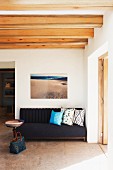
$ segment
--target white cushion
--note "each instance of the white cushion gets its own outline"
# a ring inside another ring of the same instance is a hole
[[[76,109],[65,109],[63,116],[62,124],[63,123],[71,126],[72,125],[73,125],[74,111]]]

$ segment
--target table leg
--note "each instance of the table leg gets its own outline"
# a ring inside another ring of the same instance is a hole
[[[13,136],[15,139],[16,135],[16,129],[17,128],[13,127]]]

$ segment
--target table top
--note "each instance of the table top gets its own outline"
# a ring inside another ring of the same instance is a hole
[[[5,125],[8,127],[15,127],[15,128],[20,126],[25,122],[23,120],[13,119],[15,120],[10,120],[5,122]]]

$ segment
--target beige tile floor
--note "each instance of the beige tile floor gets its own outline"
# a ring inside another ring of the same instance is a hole
[[[99,144],[100,147],[105,154],[107,157],[108,155],[108,146],[106,145]]]
[[[79,141],[26,141],[26,145],[27,149],[19,154],[18,155],[14,155],[9,153],[9,148],[8,148],[10,140],[12,139],[12,132],[11,128],[6,127],[4,123],[7,118],[5,119],[4,117],[0,117],[0,170],[107,170],[107,158],[101,148],[98,144],[89,144],[85,142]]]

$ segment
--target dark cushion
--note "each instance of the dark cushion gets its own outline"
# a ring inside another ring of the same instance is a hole
[[[58,126],[53,124],[43,123],[26,123],[16,129],[18,130],[16,131],[20,131],[21,133],[25,138],[26,139],[30,139],[45,138],[43,139],[48,138],[58,138],[62,137],[60,138],[71,137],[82,137],[86,136],[86,128],[84,127],[80,127],[79,125],[75,125],[71,126],[65,125]]]

